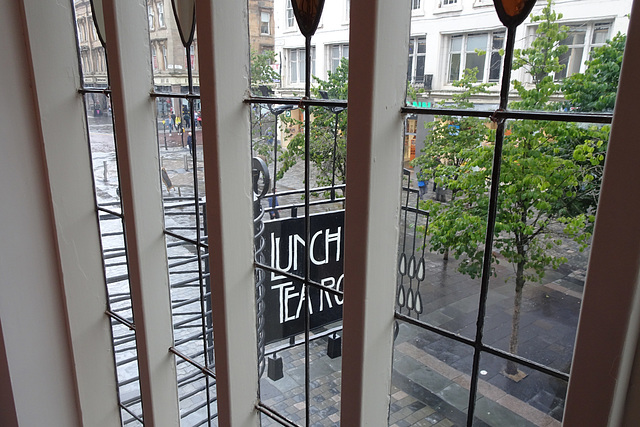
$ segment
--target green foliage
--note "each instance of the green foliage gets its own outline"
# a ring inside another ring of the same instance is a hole
[[[327,186],[331,184],[334,167],[334,141],[336,145],[335,160],[335,184],[344,183],[346,168],[346,151],[347,111],[336,114],[323,107],[312,107],[311,112],[310,147],[310,161],[317,170],[316,181],[317,186]],[[347,99],[348,87],[348,61],[345,57],[341,61],[335,72],[328,72],[328,79],[324,81],[314,76],[317,85],[312,88],[314,96],[320,98],[320,90],[326,91],[330,99]],[[285,134],[290,135],[291,139],[282,157],[282,163],[277,174],[278,180],[288,170],[299,161],[304,160],[304,131],[293,134],[288,127],[295,126],[304,129],[304,123],[293,118],[286,118],[282,119],[287,128]]]
[[[565,105],[569,108],[574,108],[581,111],[612,111],[614,107],[623,55],[626,42],[626,36],[619,33],[603,46],[595,48],[591,54],[591,60],[586,62],[587,68],[584,74],[580,73],[573,74],[562,83],[562,90],[567,101]]]
[[[477,148],[481,143],[488,140],[493,132],[488,128],[485,121],[474,117],[438,116],[431,124],[425,123],[428,133],[426,143],[421,155],[415,158],[412,165],[420,169],[419,178],[426,179],[431,175],[438,181],[443,181],[448,177],[454,179],[458,176],[458,169],[471,157],[473,149]],[[487,88],[493,84],[477,83],[477,68],[473,69],[465,69],[461,80],[454,82],[453,85],[464,90],[453,94],[454,108],[464,109],[474,107],[470,100],[473,95],[487,92]]]
[[[251,50],[250,57],[250,71],[252,88],[261,85],[267,85],[276,81],[280,78],[279,74],[270,66],[276,61],[276,56],[274,51],[268,50],[261,53]]]
[[[551,251],[566,238],[573,238],[584,245],[589,237],[589,221],[593,219],[583,210],[569,209],[567,201],[577,199],[577,190],[589,182],[581,163],[573,155],[574,148],[587,140],[597,145],[605,137],[601,131],[562,123],[517,120],[510,122],[504,139],[494,240],[493,262],[498,262],[497,254],[513,265],[516,273],[516,291],[520,291],[526,282],[541,280],[547,267],[557,267],[567,260]],[[449,117],[434,123],[422,154],[415,164],[435,168],[441,186],[451,189],[453,196],[450,202],[444,204],[431,200],[423,201],[423,206],[430,211],[429,242],[431,249],[443,253],[451,251],[461,261],[459,270],[475,278],[481,274],[493,155],[493,134],[480,120],[469,118],[462,119]],[[531,48],[517,50],[514,55],[514,69],[524,67],[532,77],[533,87],[528,88],[519,81],[513,82],[521,101],[511,104],[522,109],[553,109],[550,98],[560,88],[551,75],[562,70],[558,57],[568,49],[561,42],[566,36],[566,28],[556,23],[561,16],[553,11],[550,0],[539,16],[533,16],[531,20],[539,25]],[[472,80],[475,73],[465,69],[465,78],[456,84],[465,89],[455,99],[456,107],[472,108],[471,96],[486,89]],[[460,123],[460,132],[448,133],[443,123]],[[583,163],[587,161],[588,154],[584,154]],[[464,133],[465,127],[473,130]],[[441,159],[440,166],[434,159]]]
[[[548,103],[551,96],[558,91],[560,86],[554,80],[554,74],[561,71],[564,67],[559,61],[560,56],[569,50],[567,46],[560,43],[567,37],[568,27],[558,24],[557,20],[562,19],[562,14],[556,14],[552,7],[552,0],[548,0],[546,6],[541,10],[541,15],[531,16],[531,23],[538,23],[535,36],[529,48],[514,50],[513,67],[514,71],[523,67],[532,78],[535,89],[528,89],[521,81],[513,81],[514,87],[520,96],[522,101],[511,103],[511,108],[529,110],[543,110],[555,108]]]

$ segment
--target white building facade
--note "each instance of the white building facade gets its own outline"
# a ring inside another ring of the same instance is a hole
[[[452,83],[460,79],[465,68],[478,67],[478,82],[497,83],[501,77],[503,52],[506,33],[496,14],[492,0],[411,0],[411,27],[407,68],[407,79],[417,89],[423,88],[425,93],[418,95],[422,101],[446,101],[455,89]],[[570,48],[560,59],[566,68],[555,76],[558,81],[576,72],[584,72],[590,51],[620,33],[626,33],[632,0],[617,0],[606,2],[595,0],[560,0],[553,3],[553,11],[562,15],[558,22],[568,27],[568,36],[564,43]],[[341,57],[349,58],[349,22],[350,0],[326,1],[322,19],[312,42],[312,74],[323,80],[327,78],[329,71],[334,71]],[[297,30],[290,0],[275,0],[274,5],[275,29],[275,50],[281,64],[281,85],[282,95],[299,93],[304,87],[304,38]],[[529,18],[517,30],[515,49],[530,47],[537,25]],[[512,79],[526,82],[530,79],[523,68],[512,73]],[[531,14],[538,16],[546,5],[546,1],[538,1]],[[485,100],[479,99],[477,103],[497,104],[495,96],[488,96]],[[499,89],[496,84],[489,91],[496,95]]]

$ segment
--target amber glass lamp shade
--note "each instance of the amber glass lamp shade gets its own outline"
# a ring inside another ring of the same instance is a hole
[[[531,11],[535,3],[535,0],[494,0],[494,5],[500,20],[506,27],[515,27],[519,25],[524,21]]]
[[[325,1],[323,0],[292,0],[292,6],[296,20],[302,34],[306,37],[312,36],[315,32],[319,23]]]

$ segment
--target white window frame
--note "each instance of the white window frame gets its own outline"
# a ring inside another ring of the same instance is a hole
[[[340,63],[343,58],[349,58],[349,43],[340,43],[338,44],[333,44],[327,45],[326,50],[326,68],[327,72],[335,72]],[[334,55],[337,49],[338,55]]]
[[[286,49],[287,66],[289,83],[292,85],[304,84],[306,79],[305,69],[306,65],[305,60],[305,48],[293,48],[291,49]],[[315,76],[315,54],[316,50],[314,46],[311,47],[311,74]],[[295,61],[292,60],[295,55]]]
[[[159,28],[166,28],[166,24],[164,14],[164,5],[162,1],[158,1],[160,2],[156,2],[156,6],[158,14],[158,24]]]
[[[86,127],[77,118],[82,108],[75,81],[67,76],[65,65],[73,62],[75,46],[65,46],[70,10],[52,2],[23,0],[24,8],[8,8],[3,23],[18,22],[23,26],[0,26],[9,54],[27,64],[12,63],[6,86],[17,85],[11,96],[21,108],[7,109],[7,120],[26,130],[34,119],[40,124],[36,132],[15,136],[34,161],[44,161],[47,167],[37,174],[25,167],[10,171],[28,184],[35,180],[34,192],[19,193],[14,186],[2,187],[7,200],[38,200],[37,191],[44,193],[43,214],[29,218],[48,235],[46,261],[21,274],[48,273],[49,280],[62,288],[57,294],[52,286],[2,287],[0,300],[17,295],[7,306],[17,318],[21,309],[37,317],[37,322],[3,322],[1,339],[6,350],[3,363],[17,387],[7,387],[10,402],[26,424],[39,425],[30,421],[46,419],[57,425],[82,424],[82,418],[112,420],[118,409],[109,392],[115,388],[114,373],[109,368],[109,331],[104,314],[104,297],[94,284],[102,281],[97,225],[82,220],[96,212],[81,203],[93,193],[86,152],[76,142],[86,136]],[[349,184],[359,189],[359,197],[348,200],[345,251],[351,255],[344,276],[357,278],[345,290],[344,321],[342,425],[375,425],[386,419],[391,362],[394,289],[396,248],[387,252],[388,241],[396,237],[397,206],[387,202],[397,195],[399,153],[388,141],[402,129],[398,105],[389,105],[405,76],[385,85],[397,75],[397,65],[406,58],[406,37],[389,40],[388,36],[408,30],[408,17],[389,1],[373,0],[372,12],[355,18],[352,29],[362,35],[351,43],[359,65],[371,71],[372,79],[354,79],[350,86],[350,141]],[[251,184],[246,159],[249,145],[248,110],[241,105],[248,79],[236,70],[248,67],[248,37],[237,24],[246,18],[246,6],[234,0],[219,1],[214,15],[212,1],[202,0],[199,16],[205,68],[215,72],[216,78],[203,80],[207,119],[217,124],[206,153],[208,197],[218,212],[209,214],[213,262],[225,267],[216,271],[215,308],[225,308],[216,323],[216,356],[227,369],[219,370],[219,406],[222,425],[258,425],[259,418],[255,410],[255,321],[245,314],[254,309],[253,280],[252,255],[251,199],[239,197]],[[629,35],[593,243],[564,418],[565,425],[624,425],[625,401],[629,396],[627,413],[634,413],[635,384],[627,389],[636,358],[639,301],[637,292],[640,231],[622,213],[638,210],[640,197],[627,189],[630,182],[640,182],[640,169],[634,166],[640,154],[634,117],[640,92],[634,71],[640,67],[640,33],[632,31]],[[138,142],[156,134],[152,109],[127,107],[149,104],[149,89],[134,79],[136,71],[149,70],[145,41],[119,39],[115,18],[140,26],[146,15],[134,2],[104,2],[120,13],[106,23],[125,68],[113,82],[113,98],[126,99],[118,107],[131,124],[118,132],[131,162],[124,165],[126,198],[142,210],[139,214],[133,207],[125,214],[139,233],[139,245],[131,256],[135,267],[146,275],[158,269],[153,253],[164,250],[160,233],[147,233],[163,220],[146,217],[150,189],[141,180],[157,176],[157,146],[150,150]],[[158,309],[158,285],[167,279],[158,274],[133,283],[141,294],[139,331],[148,339],[141,353],[144,409],[154,420],[179,421],[175,399],[174,375],[164,375],[172,359],[149,357],[156,350],[164,352],[172,339],[161,340],[156,316],[167,315]],[[38,349],[33,344],[51,338],[46,367],[19,361],[25,350]],[[62,382],[44,381],[29,394],[21,391],[33,378],[54,376]],[[30,50],[17,42],[12,31],[15,27],[26,30]],[[16,237],[27,231],[22,221],[15,219]],[[631,13],[631,27],[640,26],[640,15]],[[213,42],[218,37],[232,42],[217,44],[214,53]],[[51,108],[63,100],[72,108]],[[236,101],[239,108],[215,108]],[[235,144],[223,143],[239,136],[243,140]],[[123,86],[143,89],[132,94]],[[32,107],[37,115],[23,114]],[[239,200],[229,207],[224,200]],[[69,186],[69,176],[79,185]],[[24,67],[34,72],[25,77]],[[25,332],[34,339],[24,341]]]
[[[502,74],[502,58],[499,54],[500,49],[504,48],[505,38],[506,33],[504,29],[496,29],[487,31],[456,34],[448,35],[445,44],[447,51],[446,56],[447,58],[445,76],[447,85],[462,78],[465,68],[467,68],[467,61],[469,56],[474,54],[474,49],[469,50],[468,45],[468,41],[470,37],[485,35],[486,37],[484,51],[484,61],[483,68],[478,70],[478,82],[498,82]],[[491,78],[492,58],[497,58],[501,58],[498,66],[499,72],[497,78]],[[459,69],[456,76],[452,76],[453,58],[455,54],[460,55],[459,60]],[[502,45],[498,47],[494,46],[494,39],[499,34],[503,34],[502,41]],[[452,46],[455,40],[461,40],[461,46],[459,51],[452,51]]]
[[[292,7],[291,0],[286,0],[285,3],[285,25],[287,29],[295,28],[295,23],[296,25],[295,19],[294,12]]]
[[[560,72],[554,75],[555,80],[560,81],[578,72],[583,73],[586,69],[585,62],[589,60],[592,50],[596,47],[603,46],[611,37],[611,32],[613,25],[610,21],[590,21],[578,23],[570,23],[564,24],[569,27],[568,35],[580,31],[584,33],[584,39],[582,43],[572,43],[566,44],[570,49],[560,58],[562,63],[564,58],[567,58],[565,68]],[[594,42],[597,27],[608,26],[604,42]],[[582,49],[581,55],[575,55],[576,49]],[[575,61],[579,61],[578,65]]]
[[[270,35],[271,33],[271,26],[270,22],[271,20],[271,13],[267,11],[260,11],[260,34],[263,35]],[[264,26],[266,23],[266,31],[264,30]],[[266,16],[266,21],[265,19]]]
[[[155,16],[154,12],[153,5],[152,3],[149,3],[147,7],[148,18],[148,22],[149,30],[151,31],[155,30]]]

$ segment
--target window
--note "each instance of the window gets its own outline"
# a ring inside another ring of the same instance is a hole
[[[290,83],[305,83],[305,49],[290,49],[288,51],[290,76],[289,77]],[[315,47],[312,47],[311,58],[311,75],[315,74]]]
[[[459,2],[456,0],[441,0],[441,6],[447,6],[456,4]]]
[[[425,67],[426,45],[426,36],[422,37],[411,37],[409,41],[409,55],[407,75],[407,81],[414,83],[424,83]]]
[[[500,76],[502,59],[499,51],[503,48],[504,42],[505,32],[501,30],[488,33],[476,33],[451,36],[450,41],[449,55],[448,82],[452,82],[461,79],[465,69],[470,69],[477,68],[477,80],[483,82],[497,82]]]
[[[164,14],[164,5],[162,2],[158,2],[157,1],[156,6],[158,13],[158,24],[160,28],[165,28],[166,26]]]
[[[555,74],[555,80],[561,80],[575,73],[584,71],[584,62],[588,60],[588,55],[593,48],[603,45],[609,37],[611,23],[586,23],[575,25],[569,25],[568,37],[560,43],[569,49],[559,57],[560,64],[565,66],[563,70]]]
[[[271,16],[269,12],[261,12],[260,27],[260,33],[264,35],[269,35],[270,33],[270,20]]]
[[[327,53],[328,63],[327,70],[334,73],[340,64],[342,58],[349,58],[349,44],[338,44],[336,45],[330,45],[328,48],[328,55]]]
[[[293,10],[291,2],[291,0],[286,0],[285,11],[286,24],[287,28],[293,27],[295,23],[295,19]]]
[[[167,49],[166,42],[167,41],[163,42],[161,48],[162,46],[163,64],[163,69],[166,70],[168,69],[168,64]]]
[[[151,4],[147,6],[148,12],[148,22],[149,30],[154,30],[154,12],[153,7]]]
[[[157,52],[156,45],[154,44],[156,43],[152,44],[152,61],[153,69],[156,70],[158,69]]]
[[[421,5],[421,0],[412,0],[411,3],[411,9],[414,10],[420,9]]]

